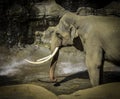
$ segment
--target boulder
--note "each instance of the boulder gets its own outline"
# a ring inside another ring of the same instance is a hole
[[[58,17],[62,17],[65,13],[69,12],[67,11],[61,6],[55,2],[43,2],[45,3],[41,2],[43,3],[37,3],[33,5],[32,10],[33,11],[35,11],[36,17],[39,18],[46,16],[44,17],[48,18],[51,17],[49,18],[53,17],[52,18]]]
[[[0,99],[58,99],[56,95],[44,88],[40,86],[29,84],[23,84],[19,85],[15,85],[9,86],[0,87]]]
[[[102,85],[92,88],[90,88],[82,90],[77,91],[72,94],[68,95],[61,95],[60,94],[59,99],[120,99],[120,92],[119,94],[120,90],[120,83],[116,83],[118,82],[114,83],[111,83]]]
[[[106,10],[106,14],[109,15],[113,15],[120,16],[120,2],[112,1],[114,2],[112,2],[105,7],[104,9]]]

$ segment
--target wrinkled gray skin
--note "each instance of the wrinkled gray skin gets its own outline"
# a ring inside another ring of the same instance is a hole
[[[103,67],[104,61],[107,60],[111,62],[115,62],[116,64],[120,62],[120,26],[120,19],[117,17],[112,17],[94,16],[79,16],[72,13],[66,13],[61,19],[58,25],[55,27],[56,29],[52,35],[51,48],[52,51],[57,47],[65,46],[74,44],[73,43],[73,39],[76,37],[80,37],[81,40],[84,48],[85,56],[85,61],[87,66],[90,79],[92,85],[95,86],[99,85],[101,82]],[[50,68],[50,77],[52,81],[56,81],[54,74],[59,52],[54,56]]]
[[[44,43],[50,43],[51,41],[52,34],[54,33],[55,29],[55,27],[51,27],[53,26],[49,27],[48,26],[47,30],[44,31],[43,34],[42,38],[41,38]]]

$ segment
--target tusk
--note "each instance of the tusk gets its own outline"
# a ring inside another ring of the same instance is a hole
[[[54,51],[51,55],[53,57],[56,53],[58,51],[59,47],[56,47]]]
[[[25,61],[29,62],[27,63],[36,64],[41,64],[46,62],[52,58],[56,53],[58,51],[59,47],[56,47],[53,53],[50,55],[44,58],[42,58],[42,61],[38,61],[36,62],[25,59]],[[44,59],[44,60],[43,61],[43,59]]]
[[[41,61],[46,59],[50,57],[51,55],[45,57],[44,58],[38,59],[37,60],[37,61]]]
[[[50,58],[51,59],[56,53],[59,48],[60,47],[56,47],[53,53],[50,55],[41,59],[38,59],[37,62],[40,61],[46,60]]]
[[[26,62],[33,64],[41,64],[47,61],[49,60],[45,60],[38,62],[36,62],[25,59]]]

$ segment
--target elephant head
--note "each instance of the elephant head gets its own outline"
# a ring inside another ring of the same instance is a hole
[[[53,34],[51,38],[51,50],[53,51],[56,47],[60,47],[65,46],[73,45],[73,35],[72,34],[73,30],[71,29],[73,29],[71,25],[71,27],[68,26],[66,30],[67,30],[69,31],[65,31],[65,27],[62,26],[61,28],[58,24],[56,27],[56,29]],[[74,31],[75,33],[75,29],[74,27]],[[64,25],[63,23],[62,25]]]

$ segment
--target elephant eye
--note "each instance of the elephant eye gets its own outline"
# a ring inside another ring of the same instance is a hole
[[[59,37],[61,40],[63,38],[61,34],[60,33],[56,33],[57,37]]]

